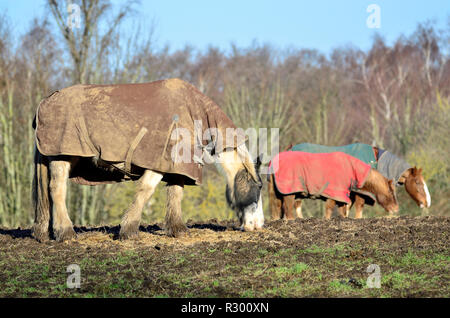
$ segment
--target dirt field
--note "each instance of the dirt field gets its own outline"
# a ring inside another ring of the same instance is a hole
[[[247,233],[236,230],[234,222],[218,222],[214,220],[203,223],[188,222],[190,230],[186,237],[179,239],[168,238],[163,233],[161,224],[142,226],[139,240],[117,241],[118,227],[77,228],[78,239],[63,243],[50,242],[41,244],[31,238],[29,229],[0,229],[0,297],[450,297],[450,217],[402,217],[391,219],[385,218],[333,220],[313,219],[268,222],[263,231]],[[78,264],[81,270],[81,287],[77,289],[66,288],[67,268],[71,264]],[[368,288],[366,282],[369,275],[367,268],[371,263],[380,266],[381,288]]]

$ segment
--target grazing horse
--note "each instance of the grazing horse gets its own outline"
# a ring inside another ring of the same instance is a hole
[[[297,205],[295,217],[293,212],[294,200],[308,198],[319,199],[327,201],[325,216],[329,220],[334,206],[332,202],[341,206],[349,204],[351,191],[358,190],[373,194],[380,205],[389,213],[394,213],[398,211],[398,205],[392,180],[389,180],[368,165],[358,159],[341,152],[312,154],[297,151],[280,152],[271,162],[268,189],[269,187],[269,201],[272,219],[286,218],[287,219],[302,218],[301,205]]]
[[[167,181],[167,198],[165,222],[166,234],[179,238],[187,229],[182,220],[181,203],[184,185],[201,185],[202,168],[207,158],[218,166],[227,179],[226,196],[228,204],[236,211],[242,229],[250,231],[262,228],[264,221],[261,196],[262,181],[259,174],[260,158],[254,163],[245,145],[245,140],[231,121],[216,104],[191,85],[178,79],[171,79],[151,83],[110,85],[76,85],[53,93],[39,104],[33,125],[36,136],[36,144],[34,161],[33,198],[35,216],[33,235],[39,241],[48,240],[52,232],[56,241],[63,241],[76,236],[65,204],[68,178],[80,184],[92,185],[130,180],[139,182],[134,200],[125,213],[120,225],[120,239],[137,238],[143,206],[151,197],[160,181]],[[199,125],[211,130],[195,132]],[[218,141],[226,136],[226,146]],[[194,137],[189,134],[194,131]]]
[[[422,168],[412,167],[404,160],[385,150],[365,144],[359,143],[333,147],[307,143],[302,143],[294,146],[290,145],[286,150],[309,152],[310,153],[328,153],[338,151],[346,153],[361,160],[380,172],[386,177],[394,180],[396,186],[404,185],[406,191],[417,204],[421,208],[429,207],[431,204],[431,197],[426,183],[422,175]],[[375,201],[370,195],[360,192],[351,192],[351,204],[343,206],[338,205],[339,214],[343,217],[348,217],[349,211],[351,207],[355,206],[355,218],[361,218],[364,205],[366,204],[373,205]],[[336,206],[336,202],[331,200],[327,201],[327,208]],[[301,200],[295,201],[295,210],[301,209]]]

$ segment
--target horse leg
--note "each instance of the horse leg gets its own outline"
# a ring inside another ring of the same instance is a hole
[[[282,216],[282,201],[277,195],[274,184],[273,175],[271,175],[268,184],[269,203],[271,215],[271,219],[274,220],[280,219]]]
[[[336,201],[331,199],[327,199],[326,201],[325,218],[329,220],[331,218],[333,210],[336,205]]]
[[[68,215],[66,204],[67,184],[70,168],[70,161],[62,160],[50,160],[50,193],[52,201],[52,225],[55,238],[58,242],[61,242],[72,238],[76,236],[72,223]]]
[[[124,239],[137,238],[139,230],[139,223],[140,225],[142,211],[145,204],[150,198],[154,192],[158,184],[161,180],[163,176],[162,174],[149,170],[145,170],[144,174],[141,177],[138,182],[139,182],[138,188],[133,202],[130,206],[125,213],[123,218],[121,222],[120,231],[119,235],[120,239]]]
[[[302,200],[298,199],[296,201],[295,199],[294,206],[297,218],[303,218],[302,211]]]
[[[181,201],[182,201],[184,185],[184,181],[181,176],[179,179],[167,184],[167,199],[166,206],[165,227],[167,235],[174,237],[180,237],[188,230],[182,219]]]
[[[355,200],[353,205],[355,206],[355,219],[359,219],[362,218],[362,213],[365,202],[364,198],[358,195],[355,195]]]
[[[337,206],[338,206],[338,210],[339,214],[342,218],[346,218],[348,217],[349,205],[347,204],[338,203]]]
[[[282,208],[283,212],[284,210],[284,215],[286,219],[291,220],[295,219],[295,217],[293,213],[293,208],[295,200],[295,195],[287,195],[283,197]]]

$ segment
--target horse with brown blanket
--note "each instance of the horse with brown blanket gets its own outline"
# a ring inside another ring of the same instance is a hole
[[[187,230],[181,218],[181,203],[184,185],[201,185],[202,165],[213,162],[220,165],[227,181],[226,197],[229,204],[237,213],[242,229],[251,230],[262,228],[264,221],[261,197],[262,182],[259,175],[259,161],[254,163],[245,145],[245,137],[235,126],[218,105],[191,85],[176,78],[149,83],[112,85],[77,85],[60,90],[41,101],[37,109],[34,124],[36,139],[35,162],[35,172],[33,184],[33,197],[35,212],[33,235],[39,241],[48,240],[52,231],[56,240],[61,241],[72,238],[75,234],[65,203],[68,179],[81,184],[92,185],[138,179],[139,185],[134,200],[121,221],[120,239],[137,237],[143,206],[150,198],[160,181],[167,181],[166,231],[168,235],[177,237]]]
[[[393,182],[387,179],[378,172],[360,160],[341,152],[312,154],[298,151],[288,151],[280,153],[272,159],[270,166],[269,185],[269,202],[273,220],[282,217],[289,219],[294,219],[293,208],[295,199],[310,198],[336,202],[340,205],[350,204],[350,192],[356,190],[366,191],[373,194],[380,205],[391,213],[398,211],[398,207]],[[330,218],[332,210],[327,203],[325,218]],[[298,217],[302,217],[301,210],[296,210]]]

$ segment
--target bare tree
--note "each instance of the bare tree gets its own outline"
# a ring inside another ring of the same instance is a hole
[[[71,76],[73,83],[88,83],[92,79],[94,71],[99,69],[99,67],[104,66],[106,53],[111,47],[112,42],[116,39],[116,34],[120,25],[133,11],[133,6],[138,1],[128,0],[113,16],[109,23],[104,23],[112,10],[111,2],[107,0],[82,0],[76,4],[80,7],[80,17],[81,21],[80,28],[73,27],[69,27],[68,22],[70,17],[73,12],[68,12],[67,2],[63,0],[48,0],[47,4],[52,13],[53,17],[56,22],[67,47],[72,61],[72,67],[74,71]]]

